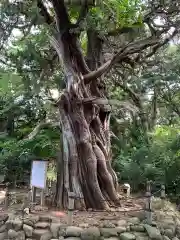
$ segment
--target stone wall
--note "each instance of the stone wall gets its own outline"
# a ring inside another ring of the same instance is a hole
[[[124,220],[117,220],[115,224],[110,221],[102,223],[101,227],[90,226],[84,223],[82,223],[77,226],[66,226],[60,223],[54,223],[51,218],[47,217],[34,216],[30,216],[22,220],[17,218],[13,220],[7,215],[0,215],[0,240],[4,240],[8,239],[19,240],[62,240],[64,239],[69,240],[131,240],[147,240],[151,239],[156,240],[178,240],[180,237],[180,221],[178,217],[170,216],[166,214],[162,216],[164,217],[158,219],[158,221],[154,221],[151,226],[145,223],[140,221],[139,218],[135,217]]]

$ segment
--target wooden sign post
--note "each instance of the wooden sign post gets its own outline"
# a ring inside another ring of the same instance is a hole
[[[32,202],[35,203],[36,201],[37,190],[38,188],[41,189],[40,198],[40,202],[41,206],[43,206],[45,201],[44,192],[44,191],[46,187],[47,169],[47,167],[48,161],[39,160],[37,161],[33,161],[31,171],[31,178],[32,196]]]

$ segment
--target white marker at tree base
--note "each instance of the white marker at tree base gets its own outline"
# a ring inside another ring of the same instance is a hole
[[[130,191],[131,189],[130,184],[126,183],[124,183],[123,186],[123,190],[127,191],[126,192],[126,197],[129,198],[130,196]]]

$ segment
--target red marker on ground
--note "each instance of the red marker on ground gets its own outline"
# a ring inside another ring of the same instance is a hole
[[[67,215],[63,212],[59,211],[55,211],[51,213],[54,213],[52,214],[58,217],[65,217]]]

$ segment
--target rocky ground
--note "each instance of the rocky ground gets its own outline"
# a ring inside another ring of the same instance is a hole
[[[154,213],[152,224],[147,224],[145,220],[142,220],[137,217],[130,217],[126,219],[118,219],[113,222],[111,220],[107,220],[103,222],[98,227],[96,224],[89,226],[89,224],[81,222],[76,226],[68,226],[60,221],[58,221],[49,217],[33,215],[27,217],[23,219],[18,218],[14,219],[5,214],[0,216],[0,240],[10,239],[19,240],[26,240],[24,239],[33,240],[64,240],[62,239],[71,240],[119,240],[147,240],[151,239],[156,240],[178,240],[180,237],[180,218],[172,213],[167,212],[159,211],[157,215]]]
[[[7,214],[1,212],[0,219],[0,240],[10,239],[19,240],[64,240],[62,239],[71,240],[147,240],[151,239],[156,240],[176,240],[180,239],[180,215],[175,209],[173,205],[167,202],[162,207],[162,203],[160,199],[154,199],[153,204],[154,213],[153,214],[152,224],[147,223],[145,216],[142,211],[132,211],[134,216],[127,215],[120,212],[89,212],[76,212],[74,216],[74,221],[73,226],[67,226],[66,221],[66,216],[61,217],[54,216],[52,212],[50,212],[28,215],[22,219],[20,216],[15,216],[11,213]]]

